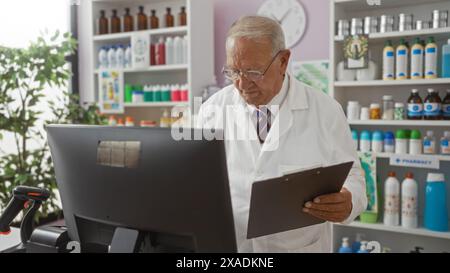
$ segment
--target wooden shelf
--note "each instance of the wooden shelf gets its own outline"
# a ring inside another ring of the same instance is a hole
[[[109,41],[126,40],[130,40],[133,34],[137,33],[141,34],[156,35],[168,35],[183,34],[187,34],[188,27],[184,26],[180,26],[178,27],[164,28],[149,30],[136,31],[130,32],[126,32],[110,34],[98,35],[94,35],[93,40],[96,41]]]
[[[377,126],[381,125],[382,126],[418,126],[439,127],[450,127],[450,121],[448,120],[438,120],[434,121],[424,120],[356,120],[354,121],[349,121],[347,122],[351,125],[360,125]]]
[[[440,78],[438,79],[431,79],[409,80],[384,80],[362,81],[335,81],[334,86],[337,87],[370,87],[375,86],[373,87],[384,86],[403,86],[426,85],[431,85],[450,84],[450,78]]]
[[[341,227],[358,228],[368,229],[375,230],[390,232],[401,233],[420,236],[424,236],[443,239],[450,239],[450,232],[437,232],[428,230],[424,228],[410,229],[412,228],[406,228],[399,226],[387,226],[381,223],[370,224],[368,223],[362,223],[358,221],[354,221],[348,225],[338,224],[334,224]]]

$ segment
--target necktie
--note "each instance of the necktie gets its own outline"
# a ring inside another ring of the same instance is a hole
[[[257,122],[257,126],[256,126],[259,139],[260,143],[264,143],[270,130],[271,124],[271,114],[268,108],[266,107],[260,107],[259,110],[256,110]]]

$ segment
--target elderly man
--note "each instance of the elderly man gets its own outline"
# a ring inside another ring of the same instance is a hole
[[[238,249],[242,252],[329,252],[331,248],[331,222],[349,223],[365,209],[367,204],[364,177],[357,154],[354,148],[349,127],[340,105],[330,97],[299,82],[287,72],[290,55],[290,51],[286,49],[283,31],[278,23],[269,18],[256,16],[246,16],[234,23],[228,33],[226,44],[227,60],[223,72],[233,83],[217,93],[202,105],[199,114],[198,125],[204,128],[218,128],[224,130],[228,169]],[[251,239],[246,238],[252,182],[277,177],[283,175],[283,170],[304,169],[320,166],[328,166],[349,161],[355,162],[340,192],[317,197],[303,205],[299,204],[299,218],[302,211],[327,221],[325,223]],[[227,133],[231,130],[242,138],[233,138]]]

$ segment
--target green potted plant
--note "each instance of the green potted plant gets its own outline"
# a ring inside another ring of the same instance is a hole
[[[104,122],[104,118],[99,115],[97,107],[93,105],[86,107],[80,105],[78,97],[67,93],[67,80],[72,76],[65,58],[76,50],[76,41],[66,32],[61,40],[58,31],[52,37],[42,36],[25,48],[9,48],[0,46],[0,142],[3,135],[8,134],[13,136],[15,153],[2,151],[0,145],[0,208],[5,208],[11,197],[12,190],[19,185],[41,187],[49,190],[52,194],[48,201],[43,203],[38,217],[47,217],[50,212],[57,216],[60,209],[58,203],[56,181],[52,162],[43,127],[47,123],[77,123],[100,124]],[[59,106],[53,102],[46,100],[46,87],[52,87],[61,90],[63,105]],[[54,117],[49,120],[42,120],[43,106],[52,110]]]

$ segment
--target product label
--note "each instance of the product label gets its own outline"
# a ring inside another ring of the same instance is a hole
[[[450,104],[443,104],[442,109],[444,117],[450,117]]]
[[[437,75],[437,59],[436,48],[428,48],[426,49],[425,60],[425,76],[428,78],[435,78]]]
[[[413,49],[412,51],[412,55],[422,55],[422,50],[420,49]]]
[[[435,142],[430,140],[424,140],[423,145],[424,154],[425,153],[430,154],[434,154],[435,152]]]
[[[397,55],[402,56],[402,55],[406,55],[407,51],[403,49],[404,50],[399,50],[397,54]]]
[[[399,195],[395,194],[386,194],[385,197],[386,198],[385,201],[384,213],[387,214],[394,214],[394,215],[399,213]]]
[[[409,218],[417,217],[417,197],[413,195],[402,195],[402,216],[405,217],[411,217]]]
[[[408,61],[406,60],[408,59],[407,54],[407,50],[399,50],[397,51],[396,70],[396,75],[398,79],[405,79],[407,76]]]
[[[447,139],[443,139],[442,141],[441,139],[441,153],[444,154],[450,154],[450,150],[449,141]]]
[[[426,53],[436,53],[436,48],[432,47],[426,49]]]
[[[408,117],[418,117],[422,116],[423,112],[423,106],[424,105],[420,104],[409,103],[408,106],[408,111],[407,113]]]
[[[424,115],[427,116],[431,116],[436,117],[434,116],[439,116],[441,111],[441,104],[437,103],[424,103]]]
[[[386,57],[388,57],[393,58],[394,56],[394,51],[387,51],[386,53]]]

